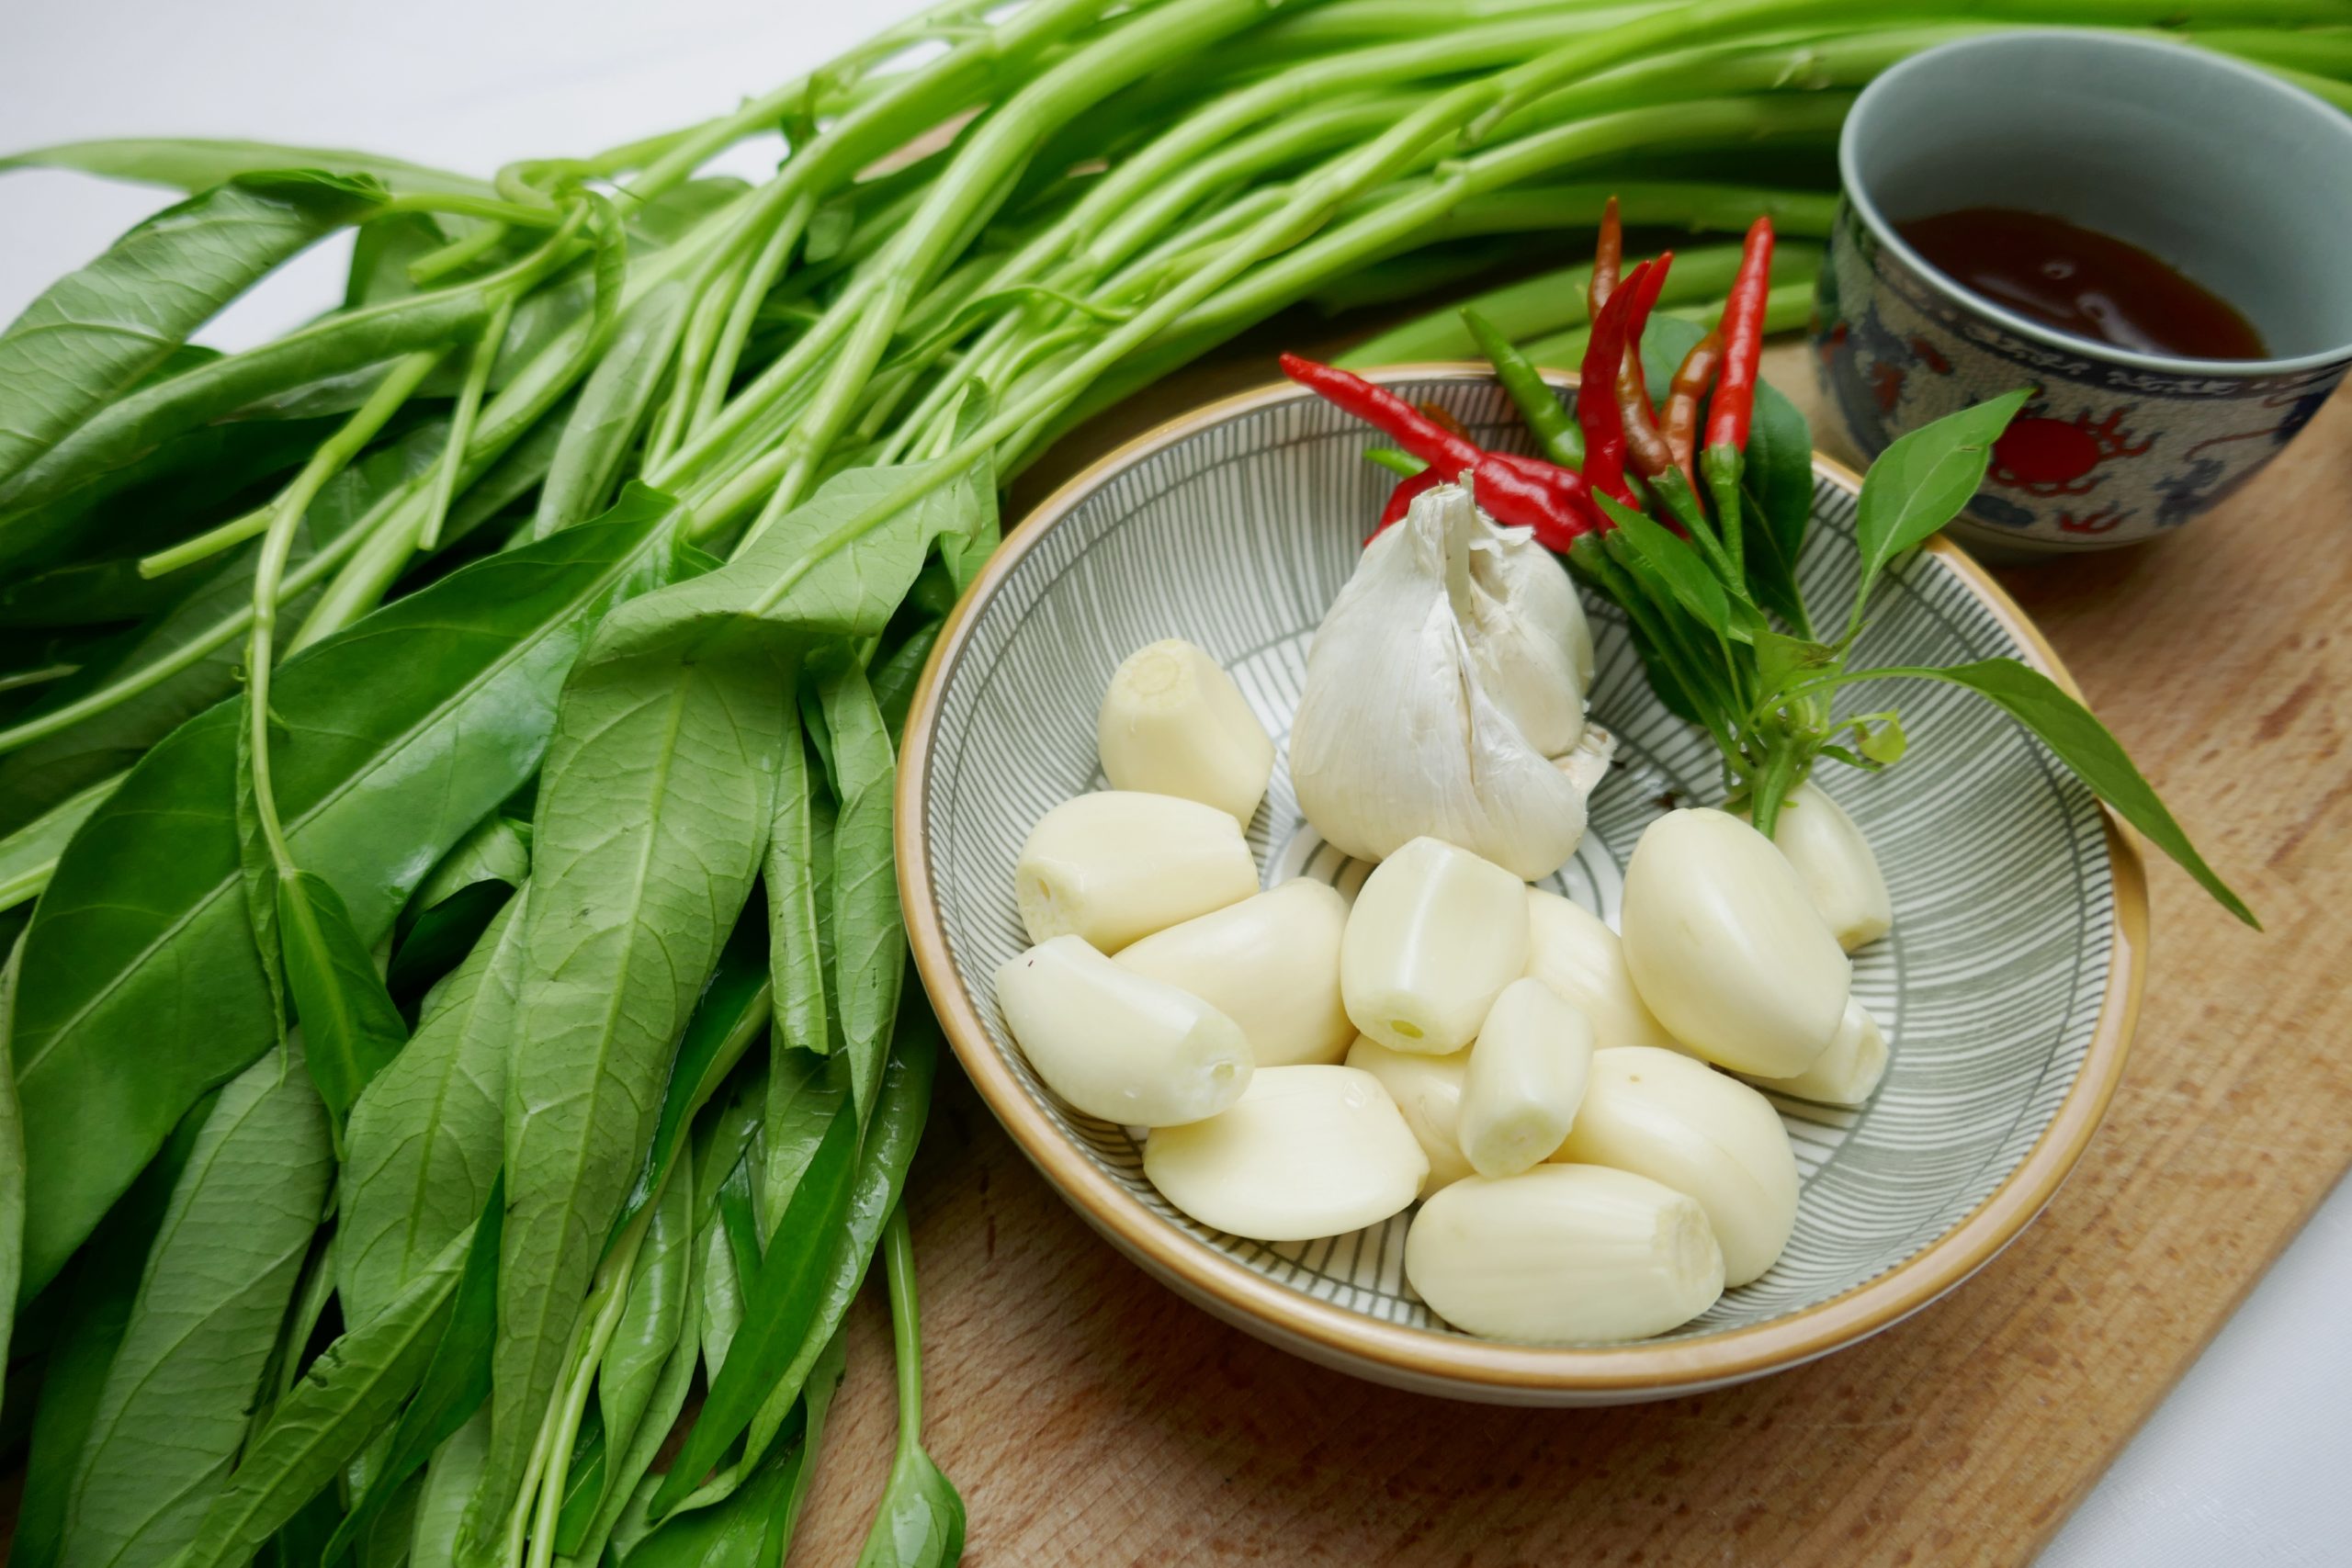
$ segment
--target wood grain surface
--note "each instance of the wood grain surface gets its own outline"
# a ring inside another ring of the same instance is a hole
[[[1534,1413],[1453,1404],[1383,1390],[1289,1358],[1192,1308],[1101,1243],[1027,1165],[951,1066],[910,1186],[924,1309],[927,1444],[969,1506],[968,1562],[985,1568],[1217,1562],[1295,1564],[1963,1564],[2028,1562],[2352,1161],[2352,770],[2340,753],[2352,728],[2352,397],[2339,397],[2261,479],[2219,512],[2159,545],[2000,573],[2199,842],[2267,922],[2267,935],[2242,930],[2166,863],[2152,858],[2154,964],[2123,1087],[2080,1167],[2035,1226],[1957,1292],[1871,1341],[1806,1367],[1724,1393],[1612,1411]],[[894,1430],[888,1332],[876,1289],[857,1310],[845,1386],[793,1563],[851,1562],[886,1474]],[[1158,417],[1267,377],[1271,354],[1204,367],[1074,434],[1019,487],[1022,501]],[[1814,407],[1802,350],[1781,347],[1769,364],[1775,381]]]

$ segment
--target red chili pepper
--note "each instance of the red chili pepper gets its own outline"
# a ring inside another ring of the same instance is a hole
[[[1345,370],[1285,353],[1279,357],[1284,374],[1343,410],[1380,428],[1410,453],[1450,478],[1475,466],[1482,452],[1466,438],[1448,433],[1399,396]]]
[[[1723,359],[1724,339],[1720,328],[1711,331],[1690,350],[1673,376],[1660,429],[1668,443],[1675,463],[1695,490],[1696,482],[1693,468],[1699,410]]]
[[[1581,366],[1576,404],[1578,423],[1585,434],[1587,452],[1583,476],[1593,490],[1609,495],[1630,506],[1635,503],[1623,478],[1627,439],[1623,414],[1615,394],[1616,370],[1625,353],[1625,332],[1629,311],[1639,297],[1649,263],[1637,265],[1609,298],[1595,319]]]
[[[1644,275],[1639,294],[1629,308],[1625,326],[1625,348],[1618,366],[1615,390],[1627,434],[1628,454],[1637,473],[1652,479],[1674,465],[1671,451],[1659,430],[1646,384],[1640,348],[1646,325],[1674,259],[1672,251],[1662,254]]]
[[[1464,439],[1469,439],[1467,431],[1456,417],[1438,404],[1423,399],[1413,405],[1430,422],[1448,433]]]
[[[1705,446],[1744,449],[1747,440],[1762,349],[1774,235],[1769,216],[1759,216],[1748,230],[1740,264],[1723,315],[1724,359],[1708,421]]]
[[[1600,519],[1582,476],[1536,458],[1485,452],[1465,438],[1446,432],[1404,399],[1346,371],[1286,353],[1280,357],[1283,372],[1343,410],[1376,425],[1430,466],[1391,493],[1390,508],[1408,507],[1418,490],[1408,492],[1405,486],[1430,475],[1420,490],[1470,471],[1480,504],[1500,524],[1532,528],[1547,547],[1564,550],[1576,536],[1598,527]],[[1396,519],[1384,513],[1383,526]]]
[[[1589,321],[1597,321],[1603,306],[1617,288],[1622,265],[1623,236],[1617,197],[1613,195],[1607,199],[1597,239],[1595,260],[1588,288]]]

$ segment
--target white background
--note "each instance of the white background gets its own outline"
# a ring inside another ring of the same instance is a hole
[[[333,0],[52,0],[14,8],[0,61],[0,152],[74,139],[141,134],[238,137],[374,150],[486,175],[510,158],[583,152],[712,116],[814,65],[918,6],[907,0],[415,0],[366,7]],[[2043,1568],[2238,1568],[2352,1563],[2352,1340],[2342,1304],[2352,1298],[2352,1186],[2340,1189],[2064,1529],[2042,1561]],[[0,175],[0,320],[9,319],[58,273],[76,265],[168,197],[156,191],[35,170]],[[345,245],[322,245],[214,325],[205,341],[236,348],[283,329],[339,298]],[[747,152],[729,166],[756,175],[760,156]],[[1967,1311],[1966,1292],[1935,1311]]]

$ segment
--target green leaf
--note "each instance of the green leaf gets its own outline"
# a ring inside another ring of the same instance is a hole
[[[244,641],[234,635],[251,604],[257,542],[174,576],[192,579],[178,602],[141,626],[118,651],[51,687],[27,717],[55,711],[131,673],[194,657],[194,660],[124,701],[0,758],[0,825],[20,825],[98,779],[122,773],[175,728],[235,691]],[[435,421],[379,447],[330,480],[305,516],[289,559],[298,564],[355,525],[431,464],[445,427]],[[282,617],[300,615],[309,594],[282,608]],[[126,502],[143,501],[145,489],[126,493]],[[98,520],[110,525],[115,515],[110,508]]]
[[[923,670],[945,623],[933,619],[918,626],[871,674],[871,686],[889,739],[894,747],[900,741],[912,700]]]
[[[595,1518],[573,1560],[581,1564],[603,1562],[606,1543],[628,1523],[633,1509],[640,1520],[642,1506],[650,1497],[652,1486],[641,1483],[669,1438],[683,1410],[699,1363],[699,1349],[689,1310],[679,1341],[664,1362],[637,1430],[617,1461],[608,1464],[608,1478]],[[692,1277],[694,1247],[690,1244],[684,1251],[690,1275],[684,1283],[688,1300],[693,1301],[699,1282]]]
[[[218,1097],[208,1097],[185,1116],[162,1150],[95,1233],[89,1245],[51,1290],[60,1297],[60,1332],[43,1371],[10,1562],[17,1568],[53,1568],[61,1543],[68,1496],[104,1386],[136,1300],[147,1257],[177,1183]]]
[[[327,1488],[375,1434],[389,1424],[423,1379],[444,1333],[469,1251],[468,1235],[452,1240],[430,1266],[373,1321],[341,1337],[323,1351],[273,1414],[205,1515],[190,1551],[177,1561],[176,1568],[228,1568],[244,1563],[312,1498]]]
[[[801,734],[788,738],[781,751],[775,812],[763,861],[763,880],[768,916],[768,949],[775,1016],[775,1051],[797,1049],[821,1054],[831,1051],[833,1021],[827,1005],[827,968],[820,943],[813,791],[816,787],[804,741]]]
[[[241,1068],[271,1038],[270,998],[240,903],[237,835],[232,807],[239,704],[213,707],[156,745],[65,851],[27,934],[27,964],[13,1041],[26,1111],[30,1192],[25,1271],[34,1288],[46,1281],[148,1157],[195,1095]],[[273,705],[287,735],[272,773],[295,860],[348,891],[353,926],[367,943],[384,935],[411,889],[454,842],[532,774],[552,726],[554,694],[589,626],[608,604],[654,581],[668,566],[670,504],[639,489],[605,520],[468,567],[288,660],[275,677]]]
[[[372,179],[291,172],[243,176],[146,220],[90,264],[50,286],[0,337],[0,481],[21,473],[104,405],[139,381],[218,311],[279,265],[383,200],[384,188]],[[14,558],[6,530],[0,528],[0,564]]]
[[[757,645],[741,645],[694,660],[629,650],[633,619],[625,607],[609,621],[567,683],[538,799],[517,1046],[511,1069],[505,1168],[513,1174],[501,1281],[502,1329],[491,1458],[475,1518],[486,1522],[504,1515],[559,1379],[591,1276],[654,1134],[665,1067],[752,885],[772,807],[789,672]]]
[[[827,726],[832,737],[842,795],[835,832],[831,919],[834,947],[832,997],[861,1121],[870,1116],[902,984],[907,941],[898,895],[893,835],[896,759],[885,721],[860,666],[846,660],[818,682]]]
[[[533,525],[533,536],[541,537],[594,514],[611,488],[657,394],[683,333],[695,296],[689,278],[674,277],[657,285],[622,314],[610,346],[600,355],[563,427],[562,436],[538,502]]]
[[[667,1517],[741,1435],[809,1332],[821,1304],[828,1250],[850,1213],[855,1182],[858,1128],[854,1116],[838,1114],[775,1229],[775,1240],[746,1293],[744,1321],[671,1471],[654,1495],[649,1517]]]
[[[1958,513],[1982,486],[1994,443],[2031,393],[2021,389],[1954,412],[1897,438],[1875,460],[1865,476],[1858,502],[1856,531],[1861,563],[1853,619],[1857,624],[1880,571],[1897,556],[1925,541]]]
[[[344,177],[369,176],[395,193],[495,195],[489,182],[370,152],[258,141],[171,138],[141,138],[78,141],[53,145],[0,158],[0,169],[38,167],[75,171],[102,177],[165,186],[194,194],[243,176],[288,170],[324,170]]]
[[[0,561],[8,558],[17,521],[111,468],[138,460],[186,431],[253,407],[277,394],[323,379],[366,372],[371,387],[384,361],[479,333],[493,306],[489,286],[470,285],[328,317],[262,346],[211,361],[108,403],[46,446],[0,485]],[[332,412],[280,404],[274,412]]]
[[[438,1275],[449,1252],[463,1250],[463,1260],[420,1376],[414,1382],[415,1395],[401,1411],[368,1485],[321,1558],[326,1568],[385,1510],[409,1476],[430,1460],[436,1471],[461,1432],[488,1425],[476,1416],[490,1394],[492,1346],[496,1332],[496,1277],[504,1210],[502,1183],[494,1177],[476,1224],[447,1243],[432,1265],[419,1272],[369,1325],[389,1321],[430,1276]],[[429,1479],[420,1507],[419,1538],[443,1509],[433,1501],[444,1476]],[[462,1497],[447,1505],[448,1513],[461,1513]],[[466,1475],[468,1495],[478,1472]],[[453,1542],[457,1521],[449,1521]]]
[[[9,1343],[19,1293],[26,1196],[23,1128],[13,1069],[5,1054],[0,1052],[0,1312],[6,1315],[0,1322],[0,1369],[7,1366]],[[0,968],[0,1038],[6,1038],[22,959],[23,944],[20,937],[11,947],[7,960]]]
[[[358,1095],[407,1043],[407,1030],[339,896],[325,879],[305,870],[277,879],[278,922],[294,1009],[304,1031],[306,1062],[331,1116],[340,1124]]]
[[[506,818],[501,811],[485,818],[450,851],[409,901],[394,928],[398,941],[386,976],[387,987],[405,1010],[411,1001],[458,964],[527,876],[529,824]]]
[[[416,918],[465,890],[485,883],[497,883],[513,889],[522,886],[530,868],[530,824],[506,817],[503,810],[492,812],[458,840],[420,885],[403,912],[400,929],[412,927]]]
[[[1802,635],[1810,635],[1811,622],[1796,576],[1810,524],[1814,502],[1813,449],[1804,414],[1768,382],[1758,382],[1742,476],[1745,517],[1744,558],[1750,592],[1760,605],[1779,615]]]
[[[146,1261],[138,1294],[96,1406],[66,1506],[60,1562],[163,1562],[195,1540],[206,1509],[226,1482],[322,1205],[333,1164],[325,1115],[294,1050],[281,1048],[265,1057],[226,1086],[198,1135]]]
[[[58,859],[81,826],[114,791],[120,782],[120,774],[99,780],[0,840],[0,910],[34,899],[45,888]],[[7,1030],[0,1025],[0,1039],[6,1039]]]
[[[1698,623],[1721,637],[1749,640],[1753,629],[1735,619],[1733,604],[1713,568],[1686,542],[1641,513],[1597,493],[1596,497],[1617,527],[1605,537],[1612,560],[1643,580],[1645,586],[1681,605]]]
[[[2221,904],[2248,926],[2261,928],[2250,908],[2213,871],[2111,733],[2081,704],[2046,676],[2016,660],[1996,659],[1946,668],[1921,667],[1855,673],[1857,681],[1880,675],[1941,681],[1977,692],[2025,726],[2098,795],[2185,870]]]
[[[577,1554],[587,1536],[602,1496],[611,1456],[606,1433],[599,1408],[592,1405],[587,1412],[574,1447],[559,1512],[554,1545],[557,1555],[568,1557]]]
[[[767,1214],[781,1215],[850,1091],[846,1055],[820,1055],[809,1051],[786,1047],[775,1051],[769,1077],[763,1134],[766,1156],[763,1195]]]
[[[618,1476],[619,1456],[628,1451],[654,1400],[665,1367],[686,1332],[692,1269],[695,1197],[691,1161],[673,1171],[662,1190],[634,1267],[628,1297],[600,1367],[597,1393],[603,1426],[616,1458],[608,1463],[608,1474]]]
[[[1758,702],[1760,706],[1772,706],[1791,684],[1836,672],[1842,665],[1843,654],[1839,649],[1811,640],[1766,630],[1758,632],[1754,640]]]
[[[490,1415],[483,1407],[435,1450],[418,1495],[410,1545],[412,1568],[458,1568],[460,1532],[467,1506],[478,1481],[486,1454]],[[592,1555],[583,1560],[592,1564],[599,1560]]]
[[[503,1154],[503,1097],[523,948],[516,906],[510,904],[427,1004],[411,1043],[364,1089],[352,1109],[346,1134],[337,1255],[342,1308],[346,1323],[362,1325],[386,1308],[445,1246],[476,1222],[496,1181]]]

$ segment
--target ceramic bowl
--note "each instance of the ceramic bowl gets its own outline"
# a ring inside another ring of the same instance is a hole
[[[2147,919],[2139,863],[2093,799],[2025,731],[1989,707],[1940,686],[1902,693],[1911,753],[1885,775],[1824,779],[1877,846],[1897,912],[1894,936],[1856,955],[1856,992],[1890,1026],[1894,1065],[1874,1102],[1858,1112],[1781,1102],[1805,1180],[1794,1238],[1776,1268],[1671,1336],[1630,1345],[1539,1347],[1472,1338],[1436,1321],[1402,1278],[1406,1215],[1352,1235],[1272,1246],[1208,1231],[1174,1212],[1147,1182],[1129,1133],[1074,1111],[1041,1086],[1002,1027],[989,976],[1025,944],[1013,901],[1014,859],[1032,823],[1060,800],[1102,785],[1093,716],[1113,669],[1133,649],[1171,635],[1194,639],[1227,665],[1279,745],[1288,732],[1313,632],[1349,573],[1391,480],[1363,458],[1374,433],[1287,384],[1212,404],[1128,445],[1072,480],[1014,531],[945,628],[910,712],[898,796],[898,850],[905,912],[920,974],[966,1070],[1016,1142],[1082,1216],[1145,1268],[1221,1318],[1317,1361],[1398,1387],[1504,1404],[1588,1404],[1664,1397],[1741,1382],[1826,1354],[1897,1321],[1961,1282],[2030,1221],[2079,1156],[2116,1084],[2132,1025]],[[1618,763],[1595,794],[1583,848],[1548,884],[1615,922],[1624,862],[1643,828],[1671,803],[1717,797],[1710,745],[1654,699],[1614,609],[1590,604],[1599,657],[1593,714],[1619,737]],[[2065,679],[2018,608],[1959,550],[1938,543],[1892,571],[1859,657],[1907,664],[2016,654]],[[1248,837],[1268,884],[1303,874],[1355,888],[1366,869],[1322,845],[1301,818],[1282,758]],[[1452,411],[1483,446],[1525,449],[1520,421],[1481,367],[1385,370],[1378,379]],[[1853,474],[1817,460],[1815,528],[1801,568],[1815,603],[1841,602],[1856,579]]]
[[[1814,334],[1826,394],[1859,450],[1872,457],[1902,434],[1960,408],[2027,386],[2035,395],[1996,445],[1988,480],[1952,532],[1996,559],[2100,549],[2160,536],[2200,515],[2254,477],[2318,412],[2352,362],[2352,118],[2259,68],[2199,48],[2109,31],[2039,29],[1968,38],[1924,51],[1886,71],[1860,96],[1840,133],[1841,205],[1819,285]],[[1988,205],[2054,214],[2136,244],[2167,260],[2246,313],[2273,355],[2245,362],[2189,359],[2118,349],[2060,333],[1953,282],[1913,251],[1898,226],[1916,218]]]

